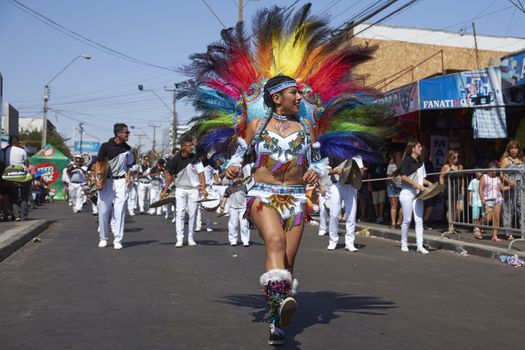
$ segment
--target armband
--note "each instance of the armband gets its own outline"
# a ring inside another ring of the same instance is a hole
[[[316,172],[320,177],[326,177],[328,174],[328,170],[327,172],[328,166],[328,158],[324,158],[317,161],[313,162],[312,162],[308,168],[308,170],[312,170]]]
[[[242,167],[242,162],[243,164],[244,157],[248,149],[248,145],[244,139],[239,137],[238,140],[238,145],[237,149],[235,153],[229,160],[226,166],[226,168],[230,166],[237,166]]]

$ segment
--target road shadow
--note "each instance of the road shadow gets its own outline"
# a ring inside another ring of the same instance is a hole
[[[157,242],[159,241],[155,240],[146,240],[144,241],[127,241],[123,243],[123,245],[126,249],[127,248],[140,245],[146,245]]]
[[[126,228],[125,227],[124,232],[129,233],[139,232],[144,230],[143,228],[139,227],[137,228]]]
[[[330,291],[319,291],[317,292],[300,292],[296,297],[299,307],[292,324],[286,328],[286,334],[287,342],[283,348],[290,349],[300,349],[300,343],[295,340],[296,335],[300,334],[309,327],[320,324],[328,324],[333,320],[339,318],[341,313],[354,313],[378,316],[384,316],[388,315],[388,310],[396,307],[395,303],[378,297],[347,294]],[[267,313],[267,306],[264,297],[262,294],[237,294],[224,296],[220,302],[240,307],[251,308],[252,322],[265,322],[265,318]]]

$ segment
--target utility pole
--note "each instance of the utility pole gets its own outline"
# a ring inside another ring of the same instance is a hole
[[[477,41],[477,37],[476,33],[475,24],[476,23],[472,22],[473,33],[475,46],[475,51],[477,67],[477,70],[480,70],[480,65],[478,49]]]
[[[80,122],[82,123],[79,123],[80,143],[79,141],[79,151],[80,155],[82,155],[83,147],[83,141],[84,127],[84,123]]]
[[[173,98],[172,105],[173,103],[172,110],[172,131],[171,129],[172,134],[170,142],[171,144],[170,154],[172,149],[176,147],[177,143],[177,122],[176,101],[176,88],[172,89],[167,89],[165,86],[165,91],[172,92],[173,94]]]
[[[144,133],[136,133],[138,134],[133,135],[138,138],[138,142],[137,149],[139,159],[141,156],[141,152],[140,152],[142,144],[142,139],[148,136]]]
[[[156,128],[161,127],[161,125],[160,124],[156,124],[150,123],[149,126],[153,128],[153,135],[152,146],[152,150],[155,155],[156,152],[155,148],[156,146]]]
[[[243,20],[243,0],[239,0],[238,3],[238,22],[242,22]]]

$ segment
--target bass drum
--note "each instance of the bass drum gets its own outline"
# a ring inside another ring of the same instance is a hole
[[[208,190],[208,195],[205,199],[201,199],[199,202],[200,202],[203,209],[210,212],[215,212],[218,208],[220,204],[220,197],[219,193],[213,190]]]

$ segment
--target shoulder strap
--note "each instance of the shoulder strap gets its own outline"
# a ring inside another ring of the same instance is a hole
[[[260,141],[260,137],[262,133],[266,127],[269,123],[270,118],[271,114],[268,114],[268,115],[264,117],[264,119],[259,126],[254,137],[247,150],[245,154],[245,157],[250,155],[254,151],[256,144]]]

